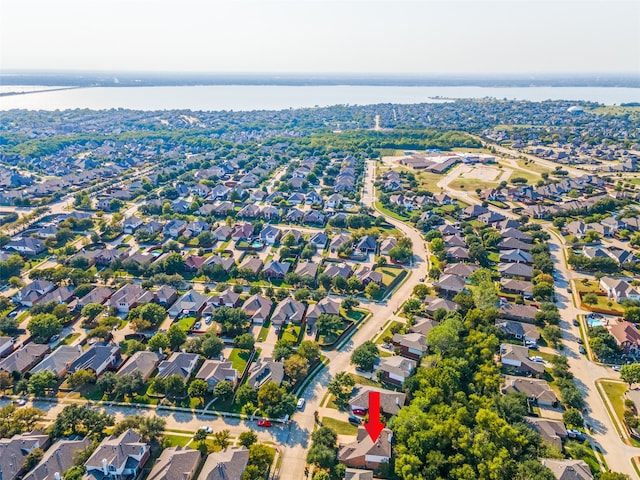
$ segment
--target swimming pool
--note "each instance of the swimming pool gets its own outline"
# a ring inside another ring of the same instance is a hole
[[[588,327],[592,328],[595,327],[605,326],[605,322],[604,321],[600,319],[588,318],[587,321]]]

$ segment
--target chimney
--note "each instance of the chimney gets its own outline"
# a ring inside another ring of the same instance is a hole
[[[108,474],[108,463],[106,459],[102,459],[102,467],[103,473],[106,477]]]

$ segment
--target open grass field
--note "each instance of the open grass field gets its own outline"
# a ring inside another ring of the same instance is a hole
[[[550,172],[550,169],[542,165],[536,164],[535,162],[519,159],[517,159],[516,162],[518,166],[525,170],[541,174],[542,173]]]

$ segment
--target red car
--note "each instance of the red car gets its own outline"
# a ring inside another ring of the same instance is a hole
[[[259,426],[264,427],[271,427],[272,425],[270,421],[265,419],[262,419],[257,422],[258,427]]]
[[[366,415],[366,411],[364,409],[360,409],[356,408],[357,409],[352,409],[352,411],[355,415],[359,415],[362,416]]]

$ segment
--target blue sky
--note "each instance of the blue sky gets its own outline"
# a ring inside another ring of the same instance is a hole
[[[106,70],[216,72],[251,72],[414,73],[419,74],[452,73],[640,72],[640,1],[522,0],[483,1],[437,0],[396,1],[302,0],[289,1],[207,0],[0,0],[0,65],[1,69]]]

